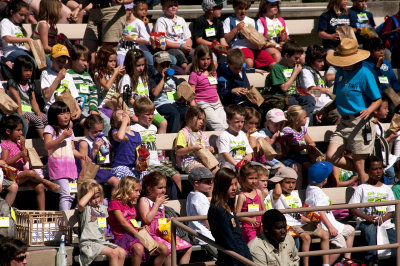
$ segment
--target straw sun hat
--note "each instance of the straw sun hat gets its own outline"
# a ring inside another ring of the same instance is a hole
[[[355,64],[366,59],[370,56],[370,52],[362,49],[358,49],[358,44],[356,40],[347,38],[343,38],[337,47],[335,52],[327,55],[327,61],[331,64],[335,66],[342,67],[350,66]]]

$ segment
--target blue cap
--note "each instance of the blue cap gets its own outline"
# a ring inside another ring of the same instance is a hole
[[[322,161],[314,164],[309,168],[308,173],[308,177],[309,181],[315,184],[318,184],[322,182],[329,176],[332,171],[333,167],[332,163],[326,161]]]
[[[268,0],[269,3],[280,2],[282,1],[279,0]]]

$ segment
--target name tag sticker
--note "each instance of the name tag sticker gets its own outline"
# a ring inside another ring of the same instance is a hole
[[[249,204],[248,207],[248,212],[254,212],[259,211],[259,205],[257,204]]]
[[[217,78],[215,77],[208,77],[209,83],[211,85],[217,85],[218,83]]]
[[[183,27],[181,25],[177,25],[173,27],[174,32],[177,34],[182,34],[183,32]]]
[[[167,96],[168,100],[178,100],[178,97],[177,92],[167,92]]]
[[[79,87],[80,93],[85,94],[89,94],[89,86],[86,84],[80,84]]]
[[[380,84],[389,84],[388,77],[386,76],[380,76],[378,77]]]
[[[70,193],[74,194],[78,192],[77,189],[77,183],[69,183],[69,185]]]
[[[359,13],[361,14],[357,14],[359,20],[362,21],[368,21],[368,18],[366,13]]]
[[[139,83],[137,86],[137,92],[139,95],[143,95],[147,96],[148,95],[148,91],[145,87],[143,83]]]
[[[22,112],[32,112],[32,110],[31,106],[22,104],[21,105]]]
[[[159,218],[158,220],[158,224],[161,225],[162,224],[166,224],[167,223],[167,219],[165,218]]]
[[[206,37],[211,37],[216,36],[216,33],[215,28],[207,28],[209,29],[205,29]]]
[[[8,228],[10,225],[9,217],[0,217],[0,228]]]
[[[387,208],[386,206],[379,206],[378,208],[377,206],[377,211],[382,212],[386,212]]]
[[[140,226],[137,220],[135,219],[131,219],[130,221],[132,225],[136,228],[140,228]]]
[[[98,217],[97,219],[97,223],[99,227],[104,228],[108,227],[107,226],[106,217]]]
[[[290,78],[292,74],[293,70],[294,69],[285,69],[283,72],[283,73],[285,77],[286,78]]]

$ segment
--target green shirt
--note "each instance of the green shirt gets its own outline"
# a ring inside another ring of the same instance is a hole
[[[94,111],[98,112],[98,96],[97,89],[91,77],[88,72],[84,72],[80,74],[76,72],[72,69],[68,69],[67,71],[72,77],[79,94],[84,100],[84,104],[82,109],[85,108],[89,108],[89,111]]]
[[[270,73],[267,77],[266,82],[266,86],[270,92],[271,94],[286,95],[293,95],[297,93],[296,86],[296,80],[293,82],[287,92],[285,93],[280,89],[280,85],[284,84],[291,76],[294,68],[290,68],[286,67],[279,63],[276,63],[273,67]]]

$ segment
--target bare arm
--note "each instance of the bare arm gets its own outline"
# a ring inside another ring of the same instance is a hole
[[[163,87],[165,83],[165,78],[164,80],[165,74],[166,69],[165,69],[159,74],[161,75],[161,79],[159,83],[152,89],[152,93],[154,97],[158,97],[163,88]]]
[[[282,191],[280,183],[276,183],[275,186],[274,191],[273,189],[273,193],[272,195],[274,200],[275,200],[279,199],[282,194]]]
[[[92,197],[93,197],[94,193],[93,189],[91,189],[79,200],[78,205],[78,210],[81,214],[83,212],[86,206]]]
[[[296,79],[302,68],[300,64],[297,64],[294,68],[290,78],[284,83],[280,85],[280,89],[284,92],[287,92],[293,83]]]
[[[32,96],[31,101],[32,110],[36,113],[35,114],[39,116],[41,114],[39,106],[36,99],[35,93],[32,90],[31,98]]]
[[[72,129],[68,128],[70,129],[66,129],[61,135],[60,134],[57,138],[53,140],[52,139],[53,136],[51,134],[47,133],[44,134],[44,146],[46,150],[53,150],[57,148],[62,142],[63,141],[67,138],[67,134],[63,134],[69,131],[71,132],[71,137],[72,135]]]
[[[49,28],[47,24],[48,23],[41,23],[39,24],[38,29],[39,34],[41,42],[42,42],[44,50],[46,53],[50,53],[51,52],[51,48],[48,43],[48,34]]]
[[[146,199],[142,197],[139,202],[139,213],[142,220],[145,224],[150,224],[154,218],[160,206],[165,203],[168,199],[168,195],[160,195],[160,196],[156,198],[156,200],[151,208],[150,207]]]
[[[113,210],[112,209],[111,214],[113,214],[120,225],[127,233],[136,238],[137,238],[138,234],[138,233],[135,229],[132,224],[131,224],[126,220],[125,219],[121,211],[119,210]]]
[[[234,165],[234,167],[237,163],[235,159],[229,154],[231,153],[225,152],[221,154],[223,155],[222,156],[224,160]]]
[[[18,114],[22,116],[22,111],[21,102],[18,91],[17,89],[11,86],[10,85],[9,90],[11,95],[10,95],[12,99],[16,102],[19,107],[17,111]]]

